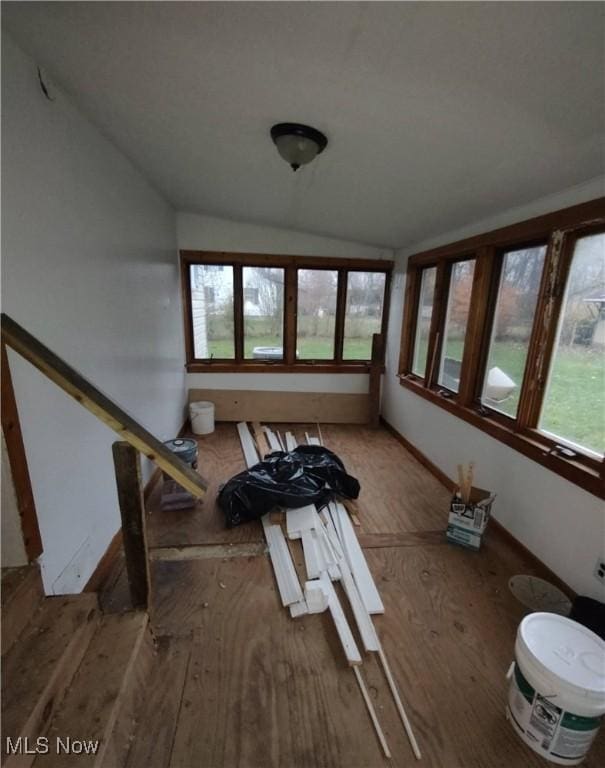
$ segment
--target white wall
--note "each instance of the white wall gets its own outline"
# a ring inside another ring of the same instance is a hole
[[[174,212],[123,155],[93,127],[58,88],[52,87],[54,102],[46,100],[37,83],[36,65],[4,33],[2,39],[2,304],[6,312],[106,392],[162,440],[174,436],[184,420],[183,344]],[[42,572],[46,592],[80,591],[120,525],[110,444],[118,437],[16,355],[9,353],[31,478],[43,541]]]
[[[179,249],[210,250],[233,252],[246,252],[370,259],[393,259],[393,250],[313,235],[290,230],[233,221],[215,217],[190,213],[177,213],[177,236]],[[299,374],[269,373],[252,374],[205,373],[187,375],[187,388],[209,388],[319,392],[363,393],[368,391],[368,374],[343,374],[339,375],[303,373]]]
[[[605,555],[605,509],[602,501],[465,422],[400,386],[397,376],[404,294],[402,289],[393,291],[387,349],[387,372],[384,379],[382,412],[386,419],[451,478],[455,477],[457,463],[476,461],[476,483],[499,494],[494,507],[494,516],[519,540],[577,592],[605,601],[605,591],[592,575],[596,559]],[[456,232],[447,233],[398,252],[396,273],[404,276],[408,256],[423,250],[601,196],[605,188],[604,179],[598,180],[537,201],[532,205],[506,212],[496,218],[476,223]]]

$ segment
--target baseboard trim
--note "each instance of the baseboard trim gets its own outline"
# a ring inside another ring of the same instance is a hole
[[[122,546],[122,530],[121,526],[114,535],[104,554],[101,557],[95,569],[84,587],[83,592],[96,592],[100,591],[105,583],[113,566]],[[147,503],[157,483],[161,481],[162,471],[159,467],[155,467],[149,479],[145,485],[143,491],[144,502]],[[189,420],[187,419],[179,431],[177,437],[183,437],[189,430]]]
[[[540,572],[541,576],[556,586],[568,595],[572,601],[576,597],[577,593],[499,522],[493,516],[490,521],[491,532],[496,531],[497,535],[506,540],[512,548],[516,550],[521,556],[527,560]],[[456,488],[457,484],[452,480],[421,451],[409,441],[381,415],[380,420],[385,429],[428,470],[451,492]]]

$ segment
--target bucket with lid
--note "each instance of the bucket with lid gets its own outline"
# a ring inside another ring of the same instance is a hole
[[[507,710],[507,717],[520,738],[541,756],[554,763],[565,765],[576,765],[582,762],[599,730],[605,714],[605,642],[589,629],[566,617],[550,613],[531,613],[523,619],[518,629],[515,645],[515,658],[508,675],[510,679]]]
[[[211,434],[214,430],[214,421],[215,407],[213,402],[205,401],[190,402],[189,409],[189,413],[192,430],[194,434],[199,435]]]

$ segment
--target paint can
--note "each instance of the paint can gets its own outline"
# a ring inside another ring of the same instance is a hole
[[[189,508],[194,506],[196,502],[195,497],[183,488],[167,474],[163,472],[163,478],[161,504],[162,511]],[[187,464],[193,469],[197,469],[198,453],[198,446],[196,440],[176,438],[165,442],[164,445],[176,456]]]
[[[207,401],[190,402],[189,409],[189,413],[192,430],[194,434],[199,435],[211,434],[214,430],[214,418],[215,408],[214,403]]]
[[[540,612],[530,614],[523,619],[518,629],[515,645],[515,659],[509,671],[509,690],[506,714],[519,737],[542,757],[554,763],[565,765],[576,765],[582,762],[599,730],[605,714],[605,642],[589,629],[566,617],[551,613]]]

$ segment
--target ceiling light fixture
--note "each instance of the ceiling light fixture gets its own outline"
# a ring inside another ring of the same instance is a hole
[[[328,140],[325,135],[316,129],[305,125],[294,123],[281,123],[274,125],[271,129],[271,137],[276,146],[281,157],[296,171],[301,166],[309,163],[327,147]]]

